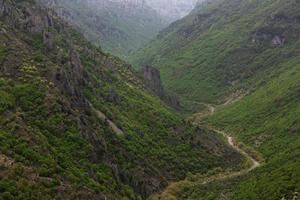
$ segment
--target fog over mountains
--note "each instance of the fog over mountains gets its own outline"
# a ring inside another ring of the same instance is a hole
[[[88,2],[92,2],[94,5],[98,5],[101,7],[114,3],[116,5],[120,5],[124,6],[124,11],[128,10],[128,8],[130,8],[134,10],[135,7],[145,7],[149,6],[153,9],[157,11],[159,15],[160,15],[169,22],[172,22],[186,15],[194,8],[196,4],[199,0],[91,0]]]
[[[131,51],[133,52],[151,40],[162,30],[174,21],[186,15],[195,7],[197,0],[112,0],[41,0],[46,7],[53,8],[59,13],[59,15],[79,30],[89,40],[95,44],[100,44],[107,51],[125,59]]]
[[[173,21],[185,16],[186,15],[193,9],[198,1],[199,0],[146,0],[147,4],[154,9],[161,15],[170,21]]]

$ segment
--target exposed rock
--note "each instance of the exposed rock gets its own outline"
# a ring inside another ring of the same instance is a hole
[[[272,28],[264,27],[266,28],[262,28],[256,31],[252,34],[252,43],[270,42],[272,44],[277,46],[284,45],[286,41],[286,38],[282,35],[284,35],[283,33],[284,31],[283,30],[279,30],[275,29],[273,30]]]
[[[158,97],[163,98],[164,94],[163,86],[162,86],[160,74],[159,70],[151,66],[147,66],[143,67],[143,72],[144,82],[145,86],[155,93]]]
[[[115,176],[120,177],[121,182],[130,183],[135,189],[141,195],[143,199],[147,199],[151,194],[154,194],[159,192],[164,188],[167,186],[167,180],[162,177],[163,179],[160,179],[152,177],[145,171],[138,171],[137,170],[136,175],[140,175],[144,178],[142,180],[137,178],[138,176],[137,177],[133,177],[126,172],[119,169],[120,170],[116,170],[116,168],[114,172],[116,172],[119,174],[115,174]]]
[[[45,5],[47,7],[51,8],[55,8],[57,5],[57,0],[41,0],[41,3]]]
[[[51,12],[44,12],[44,10],[43,9],[39,7],[35,8],[36,7],[25,6],[28,3],[24,1],[23,5],[17,5],[20,6],[24,6],[22,11],[22,12],[17,11],[19,10],[14,9],[14,3],[8,3],[8,2],[4,0],[0,0],[0,18],[1,16],[3,21],[4,21],[13,27],[17,27],[23,29],[21,30],[27,31],[31,33],[43,33],[43,31],[47,30],[52,27],[53,27],[54,24],[53,19],[51,15]]]
[[[187,26],[189,27],[182,27],[179,31],[178,29],[178,34],[182,36],[183,37],[187,38],[191,36],[193,34],[194,30],[192,26]]]
[[[300,15],[290,15],[282,13],[278,13],[276,14],[271,16],[271,20],[274,21],[279,21],[294,22],[300,22]]]
[[[169,93],[165,91],[162,84],[159,70],[151,66],[144,66],[142,69],[144,81],[145,86],[149,89],[163,101],[174,109],[179,110],[181,107],[179,100],[176,95],[172,94]]]
[[[0,16],[3,16],[7,10],[7,7],[4,1],[5,0],[0,0]]]
[[[48,50],[52,50],[54,45],[53,44],[53,37],[51,33],[52,32],[44,31],[43,34],[43,42],[46,46]]]
[[[191,139],[191,144],[195,146],[199,146],[200,145],[203,138],[202,137],[203,133],[204,135],[204,130],[200,128],[197,128],[196,132],[194,133]]]
[[[15,162],[12,158],[10,158],[5,155],[1,153],[0,154],[0,167],[4,167],[7,168],[13,166]]]
[[[177,110],[180,110],[181,109],[181,105],[179,100],[177,96],[174,94],[168,94],[164,96],[166,103]]]
[[[22,18],[24,19],[20,19],[22,26],[24,29],[32,33],[41,33],[45,30],[53,26],[53,22],[52,17],[50,17],[48,12],[43,12],[46,13],[42,15],[38,13],[34,12],[33,12],[31,8],[26,8],[24,11]]]
[[[255,31],[253,35],[252,36],[252,42],[254,43],[266,40],[271,40],[272,38],[272,32],[267,29],[260,29],[256,31]]]
[[[56,72],[55,73],[52,79],[58,86],[62,87],[65,92],[76,99],[76,104],[77,103],[84,103],[85,99],[81,90],[83,86],[84,86],[86,82],[87,74],[82,65],[78,54],[75,50],[72,49],[69,54],[69,56],[68,60],[64,60],[67,58],[61,57],[57,59],[61,59],[60,62],[61,63],[65,65],[65,67]]]
[[[108,101],[109,101],[116,104],[120,103],[121,100],[119,95],[115,89],[111,88],[109,91],[108,98],[107,97]]]
[[[0,16],[2,16],[5,10],[4,0],[0,0]]]
[[[285,38],[281,36],[276,35],[272,40],[272,44],[277,45],[284,45],[285,41]]]

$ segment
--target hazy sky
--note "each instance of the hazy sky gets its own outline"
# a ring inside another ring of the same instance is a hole
[[[186,15],[193,9],[197,2],[197,0],[145,0],[147,3],[161,14],[165,16],[169,16],[170,18],[170,20],[175,20]]]
[[[155,10],[168,21],[171,22],[176,20],[188,14],[195,6],[198,0],[89,0],[95,2],[99,4],[107,2],[114,2],[119,3],[117,2],[125,3],[129,3],[132,5],[136,4],[137,5],[145,4],[151,7]]]

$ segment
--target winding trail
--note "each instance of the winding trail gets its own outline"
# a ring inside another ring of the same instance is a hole
[[[235,142],[235,139],[231,136],[222,131],[214,129],[215,128],[209,128],[213,131],[223,135],[223,136],[227,138],[227,141],[230,146],[237,151],[246,157],[251,163],[250,167],[247,169],[242,170],[238,172],[234,172],[237,174],[243,174],[244,172],[248,172],[253,170],[260,166],[261,164],[258,160],[249,154],[244,150],[239,147]]]
[[[228,144],[234,149],[238,152],[245,156],[251,163],[250,167],[248,169],[240,170],[242,171],[232,173],[231,175],[236,175],[240,174],[240,175],[253,170],[260,166],[261,164],[259,161],[244,150],[238,146],[234,137],[229,134],[225,132],[212,127],[207,127],[208,129],[220,134],[227,139]],[[216,109],[215,107],[209,104],[205,104],[209,111],[206,115],[202,115],[201,118],[201,119],[205,116],[211,115],[215,113]],[[228,105],[228,102],[230,101],[227,101],[224,105]]]
[[[261,166],[261,163],[253,156],[248,153],[238,145],[234,137],[227,133],[223,131],[217,129],[213,127],[205,127],[216,133],[220,134],[227,139],[227,143],[235,150],[241,154],[246,157],[249,162],[249,167],[242,169],[238,171],[227,173],[222,173],[210,176],[211,177],[206,177],[200,180],[194,181],[187,180],[187,179],[172,183],[160,194],[156,194],[150,197],[149,200],[177,200],[178,193],[184,188],[188,187],[205,185],[215,181],[222,180],[230,179],[236,177],[244,175]],[[213,114],[217,108],[209,104],[203,104],[207,107],[207,111],[204,113],[198,113],[194,116],[194,120],[197,121],[203,119],[203,118]],[[196,121],[195,124],[199,124]]]
[[[208,127],[208,129],[209,129],[224,136],[227,140],[228,144],[234,149],[243,155],[251,161],[251,166],[247,169],[244,170],[248,171],[248,172],[253,170],[261,165],[261,164],[259,161],[244,150],[239,147],[236,143],[235,141],[236,141],[234,137],[233,137],[229,134],[223,131],[221,131],[211,127]],[[207,106],[209,110],[209,115],[212,115],[214,112],[215,114],[216,109],[215,107],[211,105],[207,105]],[[223,104],[226,105],[227,105],[227,103]],[[235,172],[238,173],[240,172]]]

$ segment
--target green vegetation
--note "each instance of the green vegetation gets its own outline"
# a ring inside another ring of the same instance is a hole
[[[126,59],[129,53],[138,49],[154,38],[159,31],[167,25],[167,22],[151,8],[145,5],[135,6],[137,5],[122,5],[124,2],[99,1],[99,2],[76,0],[78,1],[65,0],[57,2],[58,6],[70,15],[68,16],[63,16],[81,32],[83,33],[85,37],[93,43],[102,47],[104,50],[109,52],[116,56]]]
[[[299,83],[300,77],[299,64],[300,59],[296,58],[285,63],[277,67],[269,76],[273,78],[250,95],[246,97],[241,101],[226,107],[218,112],[207,121],[235,135],[241,141],[262,153],[266,161],[266,164],[240,182],[238,187],[233,190],[235,199],[248,199],[253,197],[261,199],[280,199],[282,196],[288,199],[292,199],[293,193],[300,191],[300,166],[297,160],[300,156],[300,140],[299,136],[300,128],[300,101],[299,103],[300,96]]]
[[[6,51],[5,46],[4,48],[1,44],[0,47],[0,63],[2,63],[5,58],[6,54]]]
[[[210,125],[231,134],[245,146],[258,152],[263,156],[265,163],[259,168],[244,176],[215,181],[203,185],[201,180],[197,180],[181,190],[176,198],[181,199],[298,199],[300,188],[300,167],[299,163],[300,151],[300,89],[299,29],[299,1],[290,0],[286,1],[280,0],[272,1],[266,0],[260,1],[230,0],[209,1],[195,10],[190,15],[167,28],[154,40],[145,47],[131,56],[132,63],[137,67],[145,63],[151,64],[161,69],[163,78],[167,87],[180,95],[188,108],[192,111],[196,102],[220,105],[227,101],[224,105],[218,106],[215,114],[202,121],[202,124]]]
[[[215,114],[204,121],[210,125],[214,126],[231,134],[244,144],[261,153],[264,158],[265,162],[261,167],[245,176],[217,181],[204,185],[196,182],[193,186],[183,188],[179,195],[178,199],[212,199],[271,199],[299,199],[298,193],[300,189],[300,168],[299,161],[300,153],[299,149],[300,145],[300,139],[299,135],[300,131],[300,92],[299,88],[300,84],[300,59],[298,55],[288,60],[282,60],[276,64],[274,63],[265,73],[261,73],[248,79],[243,86],[248,86],[249,94],[240,100],[228,105],[220,106]],[[250,88],[249,83],[254,83]]]
[[[222,139],[206,130],[195,127],[161,102],[144,88],[141,80],[129,65],[87,42],[82,35],[53,15],[28,1],[4,1],[7,11],[1,18],[2,28],[0,34],[1,43],[6,44],[0,72],[0,198],[11,199],[142,199],[157,191],[162,190],[169,180],[178,180],[183,178],[189,173],[203,173],[216,167],[237,168],[244,160],[240,154],[229,148]],[[99,118],[89,104],[103,113],[123,131],[123,135],[116,135],[107,122]]]
[[[160,33],[158,37],[143,48],[130,56],[131,61],[137,68],[145,63],[153,65],[160,68],[164,82],[168,89],[172,90],[178,94],[184,101],[194,101],[208,103],[218,103],[234,91],[238,90],[245,91],[255,83],[247,81],[255,76],[262,75],[271,71],[279,64],[288,60],[299,54],[299,49],[298,34],[300,27],[297,18],[299,11],[299,3],[293,0],[284,1],[280,0],[272,1],[267,0],[255,1],[215,0],[200,6],[193,13],[181,20],[176,22],[172,25]]]
[[[213,115],[204,114],[202,124],[217,128],[233,135],[249,153],[259,152],[264,159],[263,165],[249,173],[233,174],[247,165],[248,161],[236,151],[225,144],[225,139],[209,130],[197,127],[164,104],[144,88],[142,79],[128,64],[92,45],[80,34],[48,10],[42,9],[31,1],[3,1],[5,12],[1,12],[0,55],[0,199],[107,199],[140,200],[160,191],[171,181],[185,180],[176,183],[165,192],[166,198],[193,199],[299,199],[300,170],[299,159],[300,106],[299,7],[299,1],[267,0],[214,0],[200,6],[190,15],[167,28],[149,45],[131,57],[137,66],[143,63],[149,63],[161,68],[166,85],[181,95],[187,112],[207,109],[208,105],[228,101],[223,105],[218,107]],[[124,30],[137,32],[129,22],[120,24],[107,21],[113,26],[118,26]],[[93,24],[85,23],[90,20],[84,17],[78,26],[87,30],[88,35]],[[85,13],[90,11],[76,2],[69,7],[73,12],[80,8]],[[123,42],[127,53],[132,41],[117,37]],[[123,54],[125,49],[113,49],[115,44],[107,44],[106,48]],[[111,123],[121,130],[122,134],[116,134]],[[100,13],[101,18],[112,17],[106,12]],[[222,175],[224,179],[213,178]]]

